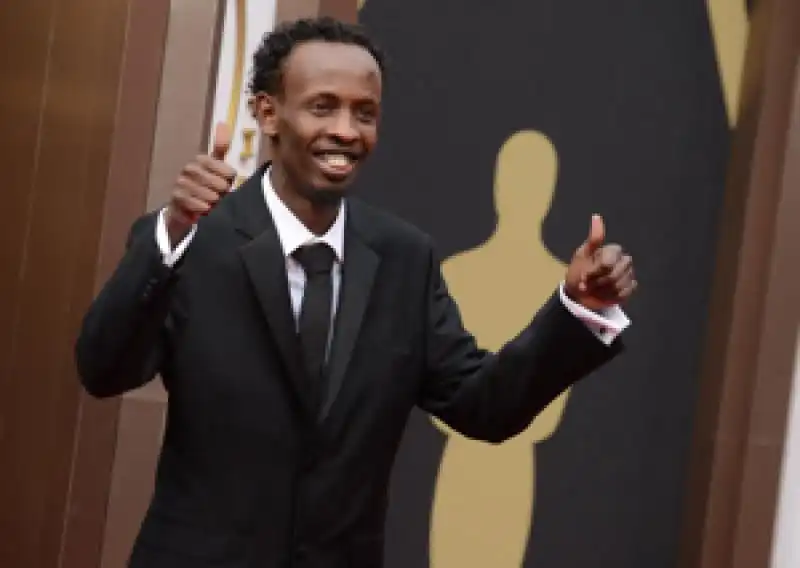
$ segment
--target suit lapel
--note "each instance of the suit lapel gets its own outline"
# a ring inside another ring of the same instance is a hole
[[[327,394],[322,410],[321,420],[328,415],[342,387],[347,369],[358,337],[369,300],[380,259],[379,255],[366,243],[363,237],[354,227],[358,221],[358,209],[351,206],[348,210],[348,223],[345,238],[344,256],[339,304],[335,321],[333,338],[329,360]]]
[[[264,200],[262,178],[269,164],[265,164],[229,197],[234,214],[236,229],[251,240],[239,249],[244,265],[263,313],[269,325],[296,394],[306,412],[312,417],[315,413],[312,402],[306,394],[309,390],[308,380],[302,364],[302,357],[292,309],[286,271],[286,262],[274,223]],[[349,202],[345,233],[344,253],[338,307],[334,324],[328,371],[328,387],[322,409],[316,411],[319,421],[327,416],[339,394],[359,335],[380,261],[380,257],[370,242],[361,211],[357,203]]]
[[[232,194],[237,230],[252,239],[239,249],[247,273],[253,285],[254,293],[271,330],[296,395],[307,412],[312,413],[312,401],[305,395],[309,392],[306,375],[302,366],[301,353],[292,311],[286,271],[286,262],[275,226],[264,199],[261,179],[265,170],[266,164]]]

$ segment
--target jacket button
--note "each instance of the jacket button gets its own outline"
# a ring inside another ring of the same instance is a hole
[[[142,295],[142,299],[145,301],[149,300],[153,294],[154,290],[158,283],[158,279],[154,278],[149,279],[144,288]]]

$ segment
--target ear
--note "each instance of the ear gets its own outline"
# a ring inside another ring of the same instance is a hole
[[[264,92],[260,92],[253,97],[250,102],[250,108],[253,116],[259,126],[262,133],[270,138],[274,138],[277,134],[277,114],[278,110],[277,107],[278,103],[277,98]]]

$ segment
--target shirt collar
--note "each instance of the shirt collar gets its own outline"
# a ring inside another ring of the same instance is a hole
[[[266,203],[274,222],[285,256],[288,257],[302,246],[321,242],[327,244],[334,252],[338,262],[342,262],[343,258],[344,225],[345,217],[345,202],[342,200],[336,219],[330,228],[324,235],[317,237],[301,222],[279,197],[273,187],[269,176],[270,168],[267,168],[262,177],[262,182]]]

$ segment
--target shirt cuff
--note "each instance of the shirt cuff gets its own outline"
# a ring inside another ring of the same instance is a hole
[[[612,306],[603,310],[599,313],[590,310],[584,307],[568,298],[564,290],[564,283],[562,282],[559,287],[559,292],[560,298],[567,310],[584,323],[595,336],[606,345],[610,345],[632,322],[618,305]]]
[[[166,225],[165,217],[166,207],[160,211],[157,221],[155,238],[159,249],[162,255],[164,264],[168,267],[173,267],[182,256],[195,234],[198,226],[194,224],[189,232],[173,251],[172,251]]]

